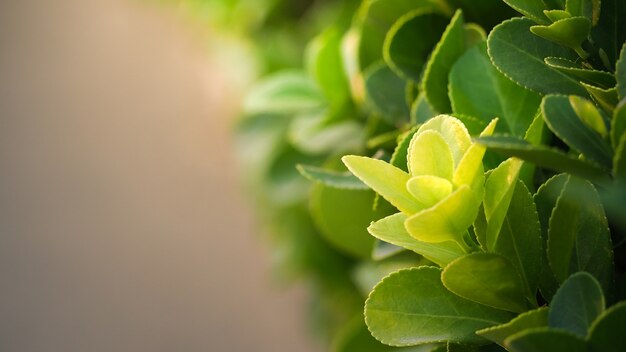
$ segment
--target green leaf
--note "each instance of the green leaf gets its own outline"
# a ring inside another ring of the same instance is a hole
[[[608,113],[612,113],[618,103],[618,95],[617,90],[615,87],[608,89],[603,89],[603,88],[581,82],[581,84],[594,99],[598,105]]]
[[[626,42],[622,47],[619,58],[616,65],[616,70],[615,75],[617,82],[617,87],[619,99],[623,99],[626,95]]]
[[[503,74],[519,84],[541,94],[570,94],[586,96],[586,91],[577,81],[566,74],[547,65],[544,61],[546,57],[560,57],[576,61],[577,57],[574,52],[559,45],[539,37],[531,33],[530,29],[533,24],[531,20],[523,18],[515,18],[506,21],[494,28],[488,36],[488,53],[493,63]]]
[[[587,345],[585,340],[577,336],[564,331],[547,328],[534,328],[523,331],[508,338],[505,342],[505,346],[509,352],[532,352],[539,351],[562,352],[587,352]]]
[[[423,80],[423,87],[428,101],[434,109],[440,112],[451,112],[450,102],[448,96],[448,75],[450,70],[455,62],[464,52],[466,48],[465,43],[465,34],[464,29],[463,16],[461,11],[457,11],[449,24],[440,40],[437,44],[427,64]]]
[[[410,178],[409,174],[384,161],[360,156],[349,155],[342,158],[343,162],[351,172],[394,206],[404,213],[409,214],[414,214],[422,209],[412,196],[406,189],[406,184]]]
[[[373,210],[374,193],[368,190],[350,190],[327,187],[322,184],[315,184],[310,197],[311,213],[320,232],[328,242],[344,252],[359,258],[370,258],[373,247],[374,240],[366,231],[367,226],[374,220],[386,215],[381,207],[377,211]]]
[[[441,36],[444,32],[449,20],[440,14],[431,12],[424,9],[418,9],[410,12],[398,19],[387,33],[384,44],[383,55],[386,62],[394,71],[402,77],[418,82],[424,66],[430,54]],[[421,36],[419,40],[415,40],[417,35]]]
[[[569,102],[573,109],[576,114],[583,123],[588,127],[592,129],[605,139],[608,133],[606,124],[604,119],[593,103],[586,99],[578,96],[569,96]]]
[[[436,243],[428,243],[419,241],[410,235],[404,226],[407,216],[402,213],[398,213],[372,223],[368,228],[369,233],[376,238],[389,243],[412,251],[421,255],[425,258],[443,267],[455,259],[466,253],[455,243],[451,241]]]
[[[487,223],[486,244],[487,250],[493,250],[498,239],[502,225],[505,219],[517,182],[520,169],[522,165],[522,160],[510,158],[505,161],[492,171],[486,181],[483,203]]]
[[[582,49],[582,43],[589,35],[591,28],[591,22],[588,18],[582,17],[569,17],[554,22],[548,26],[538,25],[530,27],[532,33],[550,41],[564,46],[574,50],[581,58],[585,59],[590,55]]]
[[[594,14],[594,3],[599,3],[599,0],[567,0],[565,10],[573,16],[581,16],[586,18],[590,21],[594,21],[594,26],[598,19],[597,12],[599,9],[596,5],[596,14]]]
[[[445,287],[452,292],[466,299],[495,308],[519,313],[527,310],[528,306],[526,302],[524,285],[516,269],[509,260],[497,254],[491,253],[473,253],[457,259],[446,266],[442,274],[442,281]]]
[[[411,107],[411,124],[418,124],[423,123],[435,116],[436,114],[426,99],[424,92],[422,90],[413,103]]]
[[[587,158],[596,162],[600,165],[609,168],[611,164],[611,157],[612,153],[611,148],[605,140],[596,132],[588,127],[577,115],[567,96],[547,95],[542,102],[542,108],[544,119],[551,130],[571,148],[581,153]]]
[[[409,171],[412,176],[429,175],[440,177],[448,180],[452,180],[454,164],[453,156],[449,146],[440,133],[434,130],[426,130],[415,134],[410,144],[408,154],[408,161]]]
[[[405,346],[444,341],[459,343],[478,343],[485,340],[474,334],[476,330],[508,321],[511,317],[510,313],[472,302],[457,296],[446,289],[441,282],[441,270],[433,267],[421,267],[419,268],[402,270],[392,274],[384,279],[374,288],[365,304],[365,317],[369,330],[376,339],[386,344],[394,346]]]
[[[274,113],[279,114],[286,114],[301,113],[304,111],[318,109],[324,106],[324,97],[316,86],[315,83],[302,72],[296,71],[284,71],[271,76],[256,84],[244,101],[243,108],[246,114]]]
[[[626,131],[626,99],[623,99],[620,103],[616,108],[613,114],[611,125],[611,140],[613,148],[616,149],[619,143],[621,137]]]
[[[478,197],[481,197],[484,187],[484,172],[482,162],[486,149],[485,147],[474,142],[467,150],[465,154],[458,164],[452,179],[453,183],[456,187],[467,185],[471,187]],[[480,134],[483,137],[491,135],[495,129],[498,119],[496,118],[490,122]]]
[[[615,152],[613,164],[613,175],[614,179],[623,184],[626,184],[626,132],[623,133],[618,146]]]
[[[399,168],[408,173],[408,151],[410,143],[414,135],[417,131],[418,127],[414,127],[405,132],[398,137],[398,142],[393,152],[390,160],[390,164]]]
[[[298,164],[296,167],[301,174],[308,179],[314,182],[320,183],[326,186],[335,188],[353,190],[366,190],[370,188],[350,172],[339,172],[307,165]]]
[[[374,248],[372,252],[372,259],[376,261],[382,260],[393,256],[399,253],[406,251],[406,249],[376,238],[374,245]]]
[[[410,216],[405,222],[405,226],[408,232],[415,238],[421,241],[432,243],[448,241],[454,241],[468,251],[467,245],[464,241],[463,236],[476,217],[480,203],[471,189],[467,186],[461,186],[447,197],[432,207],[423,210]]]
[[[616,83],[615,76],[608,72],[585,67],[578,63],[567,59],[555,57],[548,57],[544,60],[547,65],[576,79],[588,84],[598,86],[602,88],[607,89],[614,87]]]
[[[529,329],[543,327],[547,327],[548,323],[548,307],[542,307],[537,309],[525,312],[516,317],[507,323],[483,329],[476,332],[478,335],[488,339],[504,347],[504,341],[509,337],[522,331]]]
[[[569,11],[554,9],[556,10],[544,10],[543,13],[549,18],[551,22],[555,22],[563,19],[572,17],[572,14],[568,12]]]
[[[364,74],[366,94],[366,104],[388,122],[396,125],[400,125],[408,122],[410,112],[404,98],[405,89],[406,85],[404,80],[396,75],[388,66],[381,62],[369,67]]]
[[[492,64],[487,54],[486,42],[484,42],[467,51],[453,66],[450,72],[449,83],[449,95],[452,106],[452,110],[456,113],[477,117],[486,122],[490,121],[495,117],[500,117],[501,121],[498,127],[499,131],[511,133],[517,136],[523,136],[531,122],[534,114],[538,108],[541,98],[535,93],[521,87],[502,75]]]
[[[557,291],[559,284],[549,264],[546,250],[547,246],[549,223],[550,217],[558,199],[569,177],[567,174],[559,174],[554,176],[541,185],[534,197],[534,201],[536,205],[541,226],[542,244],[542,270],[540,275],[539,288],[541,293],[545,300],[549,302]]]
[[[624,335],[623,328],[626,324],[626,302],[623,301],[606,310],[592,325],[589,337],[589,343],[593,351],[614,352],[626,351],[626,339]]]
[[[491,150],[501,153],[509,157],[517,157],[526,161],[533,163],[537,166],[546,168],[562,172],[566,172],[593,180],[601,180],[606,178],[605,172],[598,167],[585,161],[583,161],[564,153],[559,150],[542,146],[532,145],[521,139],[507,136],[491,136],[477,139],[476,142],[485,145]]]
[[[605,309],[605,303],[602,289],[596,279],[588,273],[580,272],[572,275],[566,280],[558,290],[551,301],[548,321],[550,327],[562,329],[579,336],[585,338],[592,323]]]
[[[558,281],[562,283],[573,273],[580,271],[586,271],[595,276],[601,284],[605,291],[609,292],[612,279],[613,254],[611,240],[606,217],[598,195],[592,184],[587,181],[574,177],[570,177],[560,195],[549,222],[548,241],[547,253],[550,265]]]
[[[361,149],[364,142],[364,133],[362,125],[354,120],[332,121],[327,121],[328,117],[323,111],[307,114],[303,114],[294,118],[290,124],[287,138],[296,149],[309,154],[325,154],[334,153],[339,154],[357,151]]]
[[[527,298],[530,303],[536,306],[535,292],[538,286],[539,277],[541,270],[541,235],[537,212],[531,195],[522,181],[518,180],[514,188],[513,194],[497,238],[494,242],[487,237],[487,249],[508,258],[518,271],[523,281]],[[491,235],[488,228],[487,236]]]
[[[542,24],[546,24],[550,23],[549,19],[545,15],[543,11],[548,9],[541,0],[504,0],[504,2],[517,11],[536,22]]]
[[[382,344],[374,339],[369,332],[363,320],[363,318],[360,314],[356,316],[345,326],[337,333],[332,342],[330,349],[331,352],[351,352],[355,351],[370,352],[389,352],[389,347]]]
[[[350,92],[346,74],[343,68],[343,63],[341,55],[341,47],[342,33],[334,28],[326,30],[316,37],[308,44],[305,54],[305,65],[309,74],[313,77],[324,94],[332,106],[338,106],[344,103],[350,97]]]

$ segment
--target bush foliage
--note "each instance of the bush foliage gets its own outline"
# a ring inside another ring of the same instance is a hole
[[[626,351],[626,279],[626,35],[626,3],[622,0],[368,0],[337,3],[318,1],[287,17],[300,28],[311,22],[320,30],[305,46],[302,68],[275,63],[276,52],[269,56],[269,74],[252,91],[244,103],[244,116],[237,128],[238,155],[260,213],[275,246],[276,262],[282,273],[307,279],[315,293],[311,314],[336,351]],[[294,30],[295,46],[306,41],[305,31]]]

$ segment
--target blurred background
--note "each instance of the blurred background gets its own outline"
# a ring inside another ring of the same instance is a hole
[[[308,334],[303,310],[308,297],[302,286],[280,287],[270,271],[270,257],[238,183],[233,157],[230,130],[244,92],[259,71],[266,70],[251,58],[249,45],[217,33],[205,24],[210,18],[190,19],[189,12],[178,4],[115,0],[2,1],[0,12],[0,352],[47,351],[315,351],[321,348]]]

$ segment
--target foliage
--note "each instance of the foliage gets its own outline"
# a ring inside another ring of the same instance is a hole
[[[253,193],[284,254],[280,266],[317,279],[333,324],[324,323],[335,351],[390,351],[396,349],[422,351],[618,351],[626,349],[626,336],[620,332],[626,322],[626,245],[626,3],[621,0],[364,0],[359,7],[328,19],[325,28],[309,42],[303,58],[304,69],[278,72],[264,79],[249,95],[237,133],[240,158]],[[366,333],[359,305],[364,301],[365,312]]]

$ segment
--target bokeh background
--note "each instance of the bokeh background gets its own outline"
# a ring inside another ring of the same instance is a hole
[[[279,286],[271,273],[269,255],[237,180],[230,132],[243,93],[256,74],[254,62],[246,61],[246,47],[233,44],[166,5],[127,0],[24,0],[0,2],[0,352],[72,351],[317,351],[320,346],[308,336],[303,308],[306,297],[304,288]]]

